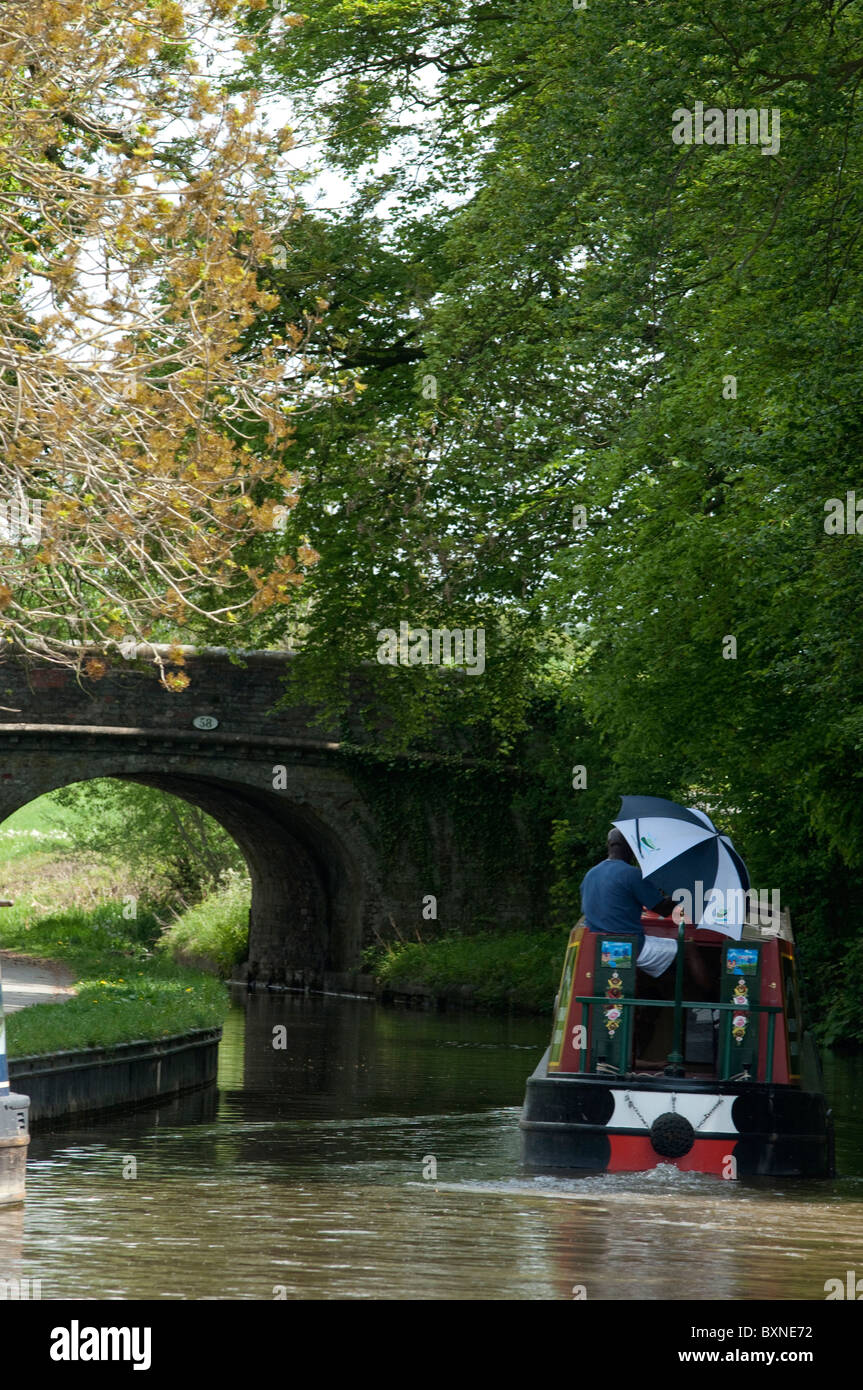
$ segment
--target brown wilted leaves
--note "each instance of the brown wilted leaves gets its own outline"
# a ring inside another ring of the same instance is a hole
[[[106,651],[122,632],[140,640],[158,624],[180,625],[198,620],[235,625],[303,581],[284,556],[268,578],[254,578],[231,558],[248,539],[273,527],[273,507],[251,499],[282,491],[283,451],[291,444],[291,404],[308,392],[309,372],[301,351],[313,324],[289,325],[252,360],[241,344],[247,328],[278,302],[258,281],[273,249],[269,207],[280,201],[279,241],[293,207],[279,153],[290,141],[261,133],[252,96],[230,98],[201,76],[191,33],[193,10],[170,0],[5,0],[0,17],[0,360],[0,500],[20,496],[41,500],[41,537],[0,551],[0,600],[6,634],[15,642],[44,641],[56,660],[74,662],[67,643]],[[316,555],[306,544],[297,553],[306,570]],[[170,689],[189,679],[175,672]]]

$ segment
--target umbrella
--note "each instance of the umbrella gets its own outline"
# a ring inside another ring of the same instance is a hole
[[[664,884],[674,883],[668,895],[693,907],[689,914],[696,926],[716,931],[739,941],[744,923],[750,879],[745,865],[728,837],[720,833],[709,817],[701,810],[685,807],[664,798],[645,796],[624,796],[618,818],[613,823],[623,834],[637,857],[643,876],[657,882],[656,875],[660,870]]]

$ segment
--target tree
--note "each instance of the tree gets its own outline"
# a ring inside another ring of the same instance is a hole
[[[146,899],[166,897],[171,908],[186,907],[217,888],[225,873],[246,874],[245,860],[235,841],[218,823],[195,806],[156,789],[113,779],[96,779],[90,782],[73,784],[52,793],[52,801],[74,813],[63,822],[69,838],[68,852],[74,856],[94,855],[127,865],[136,875],[140,893]]]
[[[272,207],[291,208],[282,159],[290,134],[267,135],[256,118],[254,98],[229,98],[200,70],[207,44],[217,44],[222,67],[230,60],[231,0],[182,9],[172,0],[7,0],[0,16],[0,207],[4,249],[0,270],[0,609],[4,641],[13,646],[37,642],[55,662],[86,661],[91,677],[105,669],[101,653],[121,642],[234,625],[253,609],[288,602],[316,558],[310,547],[293,557],[263,547],[268,564],[253,569],[234,558],[246,538],[273,528],[275,506],[295,503],[299,478],[286,462],[293,414],[312,375],[301,354],[311,323],[289,326],[250,357],[242,352],[242,336],[255,316],[273,309],[276,299],[258,284],[258,270],[271,252]]]
[[[329,165],[358,184],[351,213],[321,226],[275,287],[286,304],[320,289],[334,310],[323,318],[336,352],[361,364],[366,390],[358,403],[335,411],[315,451],[312,481],[294,515],[316,535],[308,510],[319,488],[332,509],[344,563],[315,572],[316,614],[334,631],[396,604],[395,574],[412,602],[447,611],[477,601],[525,638],[511,667],[514,689],[544,667],[561,631],[579,637],[569,674],[624,788],[703,798],[733,827],[761,884],[781,883],[836,938],[853,934],[863,891],[862,678],[854,619],[863,599],[863,555],[856,530],[832,535],[823,527],[829,499],[860,495],[861,145],[858,112],[863,36],[855,7],[809,0],[790,6],[725,5],[720,14],[688,0],[637,6],[613,0],[578,10],[552,0],[521,7],[419,0],[323,0],[272,38],[268,5],[251,7],[250,82],[290,91],[305,138],[319,138]],[[757,137],[709,142],[676,143],[681,113],[697,105],[725,112],[756,112]],[[332,254],[349,228],[357,259]],[[761,112],[777,138],[761,149]],[[363,586],[355,586],[348,556],[358,558]],[[437,384],[431,401],[420,390],[425,376]]]

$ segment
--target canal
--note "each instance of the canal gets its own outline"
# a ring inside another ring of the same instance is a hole
[[[837,1161],[841,1176],[832,1182],[722,1181],[662,1167],[646,1175],[607,1175],[568,1180],[530,1177],[519,1170],[517,1122],[525,1081],[547,1042],[547,1021],[405,1011],[343,998],[238,994],[223,1034],[218,1089],[162,1108],[33,1135],[26,1208],[0,1214],[0,1278],[38,1279],[42,1299],[570,1299],[673,1300],[824,1299],[824,1281],[863,1267],[863,1059],[827,1057],[828,1088],[837,1117]]]

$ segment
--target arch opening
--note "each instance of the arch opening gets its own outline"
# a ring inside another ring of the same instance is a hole
[[[46,792],[103,778],[150,787],[194,805],[222,826],[237,845],[248,868],[252,888],[247,958],[238,975],[265,984],[312,984],[327,972],[345,970],[355,965],[361,944],[360,881],[353,859],[340,837],[307,804],[228,779],[146,769],[108,771],[107,767],[94,772],[91,778],[53,776],[48,784],[7,811],[7,816]]]

